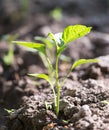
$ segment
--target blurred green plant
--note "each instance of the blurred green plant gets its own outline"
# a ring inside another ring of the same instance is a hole
[[[20,0],[21,5],[21,9],[22,17],[24,17],[28,16],[29,8],[29,0]]]
[[[63,16],[62,15],[62,9],[58,7],[59,8],[56,8],[50,12],[50,16],[54,18],[55,20],[60,21],[61,21]]]
[[[32,42],[18,41],[14,41],[12,42],[29,48],[31,48],[37,50],[41,56],[43,60],[44,64],[48,70],[48,74],[40,73],[42,74],[36,73],[38,74],[29,74],[27,75],[32,76],[37,78],[41,78],[45,80],[49,83],[51,88],[54,95],[54,101],[55,111],[58,118],[59,113],[60,99],[60,92],[61,88],[63,85],[67,77],[70,73],[73,70],[77,67],[83,64],[95,62],[99,62],[98,61],[97,59],[80,59],[74,62],[71,66],[67,74],[63,77],[62,81],[59,80],[59,60],[63,51],[65,50],[68,44],[69,43],[79,38],[84,36],[90,32],[91,31],[91,27],[87,27],[83,25],[78,25],[70,26],[72,25],[68,26],[62,31],[64,32],[56,33],[57,34],[48,33],[48,37],[47,38],[41,37],[36,37],[35,39],[39,41],[41,41],[41,44],[40,42],[36,43]],[[54,59],[52,58],[51,57],[52,54],[54,57]],[[55,48],[55,51],[52,50]],[[48,109],[47,105],[46,103],[46,106]],[[54,61],[55,59],[55,63]],[[43,43],[45,44],[42,44]]]
[[[14,45],[12,43],[13,40],[17,40],[15,39],[19,36],[15,35],[6,35],[3,37],[3,41],[4,39],[8,44],[9,42],[9,46],[8,53],[7,54],[3,56],[3,60],[6,65],[11,65],[13,63],[14,57]]]

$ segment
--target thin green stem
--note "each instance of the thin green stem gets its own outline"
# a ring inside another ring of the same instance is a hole
[[[59,56],[61,55],[57,55],[56,58],[56,69],[55,67],[56,71],[55,73],[56,77],[56,87],[57,91],[56,96],[56,105],[55,110],[56,108],[56,114],[58,118],[59,111],[60,99],[60,91],[59,78],[58,71],[59,67],[58,69],[59,61]]]
[[[56,70],[55,74],[56,72],[56,88],[58,85],[59,80],[58,71],[58,66],[59,62],[58,64],[59,60],[59,56],[56,56],[56,65],[55,72]]]
[[[58,117],[60,105],[60,86],[58,84],[57,88],[57,92],[56,101],[57,104],[56,109],[56,113],[57,117]]]

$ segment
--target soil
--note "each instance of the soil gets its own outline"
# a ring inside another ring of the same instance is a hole
[[[64,55],[71,57],[71,62],[62,62],[59,67],[59,75],[60,79],[65,75],[68,69],[73,62],[78,59],[83,58],[98,58],[100,62],[96,63],[92,63],[81,66],[77,68],[72,72],[70,74],[61,89],[60,110],[59,117],[56,116],[54,109],[53,98],[53,94],[47,82],[42,80],[35,79],[35,80],[27,76],[28,73],[40,73],[47,72],[40,58],[36,52],[27,51],[23,48],[16,45],[14,47],[14,60],[11,65],[6,65],[3,60],[3,56],[7,54],[8,48],[7,42],[3,40],[0,41],[0,130],[109,130],[109,64],[109,31],[108,8],[106,3],[103,3],[103,0],[99,0],[99,4],[97,6],[98,0],[95,0],[95,2],[88,2],[85,0],[81,4],[81,0],[68,1],[68,4],[66,1],[66,6],[61,2],[56,1],[50,4],[48,0],[44,1],[41,1],[33,1],[37,3],[37,13],[34,14],[36,6],[32,3],[33,11],[31,16],[27,21],[23,21],[23,23],[15,24],[15,26],[11,28],[12,23],[8,23],[11,25],[7,30],[3,23],[4,28],[0,30],[0,34],[4,34],[6,33],[19,35],[18,40],[34,41],[34,36],[39,35],[46,36],[48,32],[53,32],[53,33],[62,31],[65,26],[71,24],[76,24],[78,23],[93,26],[93,29],[91,33],[85,37],[77,40],[70,44],[68,46],[64,53]],[[54,19],[50,16],[48,12],[53,8],[57,7],[57,2],[58,2],[58,5],[64,9],[69,9],[66,11],[64,11],[62,20],[58,21]],[[45,101],[46,102],[50,103],[50,107],[46,109]],[[9,114],[5,109],[15,109]],[[94,13],[95,6],[96,4],[96,13]],[[40,8],[41,5],[44,8]],[[71,8],[72,6],[77,8]],[[73,12],[70,15],[69,12]]]

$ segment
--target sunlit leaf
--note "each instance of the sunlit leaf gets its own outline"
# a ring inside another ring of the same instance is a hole
[[[51,83],[50,80],[49,76],[45,74],[41,73],[43,74],[27,74],[30,76],[38,78],[44,79],[50,83]]]
[[[43,53],[44,55],[45,53],[45,45],[40,43],[29,42],[21,41],[13,41],[13,43],[19,44],[19,45],[30,48],[35,49]]]
[[[98,62],[98,60],[96,59],[80,59],[76,61],[75,61],[73,65],[72,66],[72,70],[76,68],[78,66],[88,63]]]
[[[75,40],[79,38],[84,36],[90,32],[92,27],[87,27],[83,25],[76,25],[72,26],[70,25],[71,26],[66,27],[63,32],[62,37],[64,41],[66,44]]]

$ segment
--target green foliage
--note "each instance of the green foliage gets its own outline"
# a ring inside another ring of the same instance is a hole
[[[50,83],[51,83],[49,76],[45,74],[27,74],[30,76],[37,77],[35,78],[40,78],[44,79]]]
[[[40,43],[27,42],[23,41],[14,41],[12,42],[23,46],[26,47],[30,48],[35,49],[43,53],[44,55],[45,53],[45,45]]]
[[[50,12],[50,14],[55,20],[60,21],[62,18],[62,9],[60,8],[56,8]]]
[[[95,62],[99,62],[98,61],[97,59],[80,59],[76,61],[75,61],[72,66],[72,70],[76,68],[78,66],[82,65],[83,64]]]
[[[73,26],[69,26],[64,29],[62,37],[65,43],[66,44],[75,40],[79,38],[84,36],[90,32],[92,27],[87,27],[83,25],[75,25]]]
[[[71,25],[67,27],[62,31],[64,32],[56,33],[57,34],[48,33],[48,37],[47,38],[39,37],[35,37],[35,39],[42,42],[42,43],[24,42],[18,41],[14,41],[14,43],[20,44],[20,45],[34,49],[42,53],[41,54],[42,59],[45,58],[45,60],[43,60],[44,63],[48,70],[48,75],[46,74],[29,74],[29,76],[33,76],[33,77],[45,79],[49,83],[54,95],[54,98],[55,110],[57,117],[59,113],[60,97],[60,90],[65,80],[71,71],[77,67],[83,64],[95,62],[99,62],[98,61],[97,59],[81,59],[77,61],[74,62],[74,63],[69,70],[67,74],[63,79],[61,83],[59,80],[59,60],[61,57],[62,52],[66,49],[68,43],[69,43],[83,36],[84,36],[90,32],[91,28],[92,27],[87,27],[83,25],[77,25],[71,26]],[[54,67],[54,62],[50,59],[50,54],[51,56],[53,52],[53,47],[55,47],[54,60],[55,58],[55,65]],[[49,56],[47,52],[49,51]],[[56,89],[53,87],[56,86]],[[46,61],[47,63],[46,65],[45,63]]]

